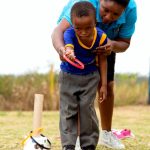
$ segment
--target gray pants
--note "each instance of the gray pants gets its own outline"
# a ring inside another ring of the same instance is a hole
[[[98,144],[99,132],[99,128],[98,121],[94,107],[94,101],[96,96],[96,92],[100,78],[99,74],[98,72],[94,72],[87,75],[74,75],[67,73],[61,71],[60,74],[60,130],[62,146],[69,145],[75,145],[78,134],[77,132],[78,128],[78,108],[80,111],[80,143],[81,147],[85,147],[90,145],[94,145],[96,148],[97,142]]]

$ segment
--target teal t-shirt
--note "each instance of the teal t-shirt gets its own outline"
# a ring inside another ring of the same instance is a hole
[[[97,26],[99,27],[107,34],[108,38],[112,39],[112,40],[116,38],[131,38],[131,37],[135,30],[135,23],[137,19],[137,9],[136,4],[134,0],[130,0],[130,1],[124,12],[122,14],[117,20],[110,24],[103,24],[99,13],[100,5],[100,0],[86,0],[90,2],[91,2],[96,9]],[[62,12],[58,20],[58,24],[62,19],[66,19],[70,24],[71,25],[70,13],[71,9],[75,2],[81,1],[83,0],[69,0],[68,4],[64,7]]]

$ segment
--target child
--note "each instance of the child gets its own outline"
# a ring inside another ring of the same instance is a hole
[[[60,55],[65,55],[73,61],[75,57],[81,61],[86,66],[83,70],[76,68],[67,62],[61,62],[60,83],[60,129],[61,139],[63,150],[74,150],[76,141],[78,134],[78,108],[80,112],[80,143],[82,150],[95,150],[98,142],[99,134],[99,128],[98,121],[94,107],[94,101],[96,96],[96,92],[100,81],[101,83],[101,87],[99,92],[101,100],[105,100],[106,96],[107,86],[107,65],[106,56],[100,55],[98,59],[99,61],[99,68],[97,67],[96,62],[96,55],[91,52],[101,45],[106,44],[107,40],[106,34],[100,29],[96,27],[96,13],[95,9],[92,4],[86,1],[82,1],[74,4],[71,10],[71,16],[72,26],[65,31],[64,35],[64,39],[66,50],[64,51],[60,51]]]

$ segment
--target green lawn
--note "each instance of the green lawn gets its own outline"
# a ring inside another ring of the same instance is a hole
[[[150,106],[126,106],[124,107],[116,107],[114,111],[113,124],[113,128],[117,129],[121,129],[125,128],[130,129],[135,135],[135,139],[130,138],[122,141],[125,145],[127,150],[150,150]],[[0,112],[0,150],[20,150],[24,149],[20,146],[20,144],[26,134],[27,135],[32,129],[32,120],[33,112]],[[43,112],[43,117],[42,122],[44,129],[43,134],[47,136],[50,140],[52,144],[52,150],[61,150],[60,140],[59,135],[59,128],[58,124],[59,120],[59,112],[53,112]],[[98,145],[97,150],[109,150],[106,148]]]

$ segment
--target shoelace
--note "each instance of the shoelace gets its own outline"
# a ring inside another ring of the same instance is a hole
[[[121,144],[120,140],[110,131],[109,134],[110,132],[111,139],[112,141],[112,139],[116,141],[117,143]]]

